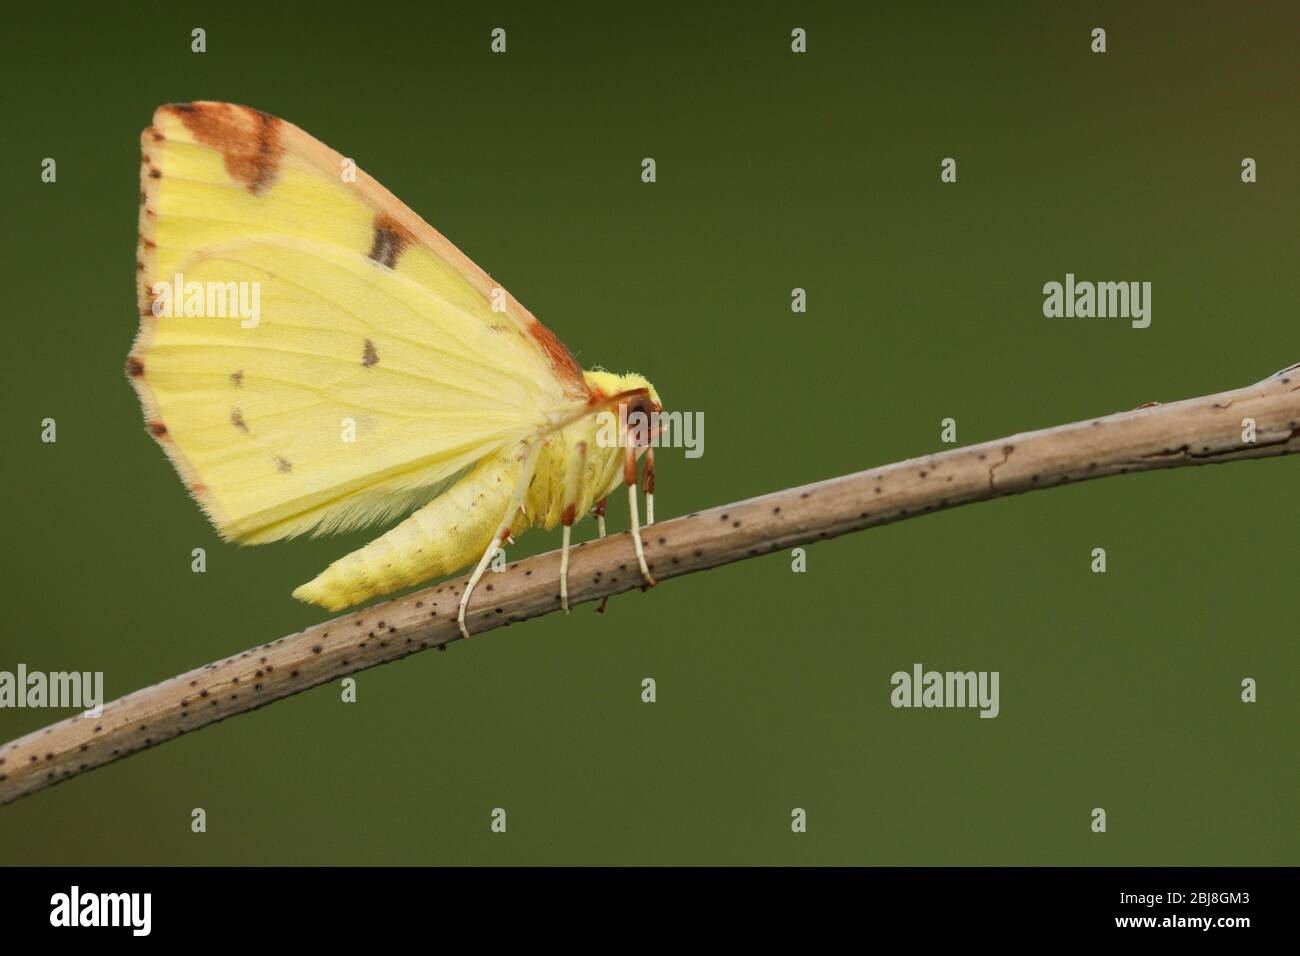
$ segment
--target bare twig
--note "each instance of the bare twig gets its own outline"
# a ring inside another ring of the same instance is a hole
[[[1147,407],[934,454],[661,522],[643,532],[647,556],[659,581],[770,552],[975,501],[1114,474],[1282,455],[1300,451],[1300,364],[1247,388],[1165,405]],[[459,640],[455,611],[464,582],[461,578],[317,625],[170,679],[106,704],[100,718],[72,717],[0,747],[0,804],[158,743],[357,671]],[[559,608],[558,551],[514,563],[474,594],[468,621],[477,634],[554,611]],[[641,586],[641,578],[628,534],[588,542],[573,552],[570,569],[570,602],[577,605]]]

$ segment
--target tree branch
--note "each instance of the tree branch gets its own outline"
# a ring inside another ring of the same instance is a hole
[[[1229,392],[1110,415],[917,458],[664,521],[642,531],[647,557],[658,581],[779,550],[976,501],[1115,474],[1283,455],[1300,451],[1300,365],[1292,366],[1257,384]],[[99,718],[75,716],[0,746],[0,804],[141,750],[348,674],[459,640],[455,611],[465,579],[458,579],[340,617],[207,665],[108,703]],[[505,572],[491,574],[475,593],[468,617],[471,632],[482,633],[559,609],[558,551],[512,563]],[[621,534],[579,545],[570,556],[570,601],[575,605],[641,586],[630,535]],[[1247,440],[1248,418],[1254,422],[1254,442]]]

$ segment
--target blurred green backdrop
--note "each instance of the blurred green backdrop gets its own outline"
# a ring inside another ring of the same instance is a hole
[[[1300,145],[1294,53],[1300,19],[1294,4],[784,4],[730,5],[424,4],[206,5],[28,5],[0,39],[8,103],[0,170],[6,214],[7,359],[2,389],[5,526],[0,668],[104,670],[110,698],[322,619],[288,592],[371,534],[240,549],[220,543],[149,436],[122,366],[134,333],[138,134],[159,103],[205,98],[245,102],[288,119],[353,158],[502,282],[565,340],[584,364],[645,372],[671,407],[706,413],[705,457],[662,453],[659,510],[670,515],[940,449],[939,420],[956,417],[961,443],[1247,384],[1298,360]],[[337,683],[223,723],[0,808],[0,855],[5,863],[450,863],[1295,864],[1299,859],[1295,598],[1298,459],[1113,478],[934,515],[811,547],[805,575],[779,553],[616,599],[604,618],[589,606],[358,675],[359,702],[342,704]],[[912,666],[1001,671],[1001,715],[891,709],[889,675]],[[1153,282],[1153,325],[1043,319],[1041,286],[1065,276]],[[67,713],[3,710],[0,741],[16,737]],[[534,531],[511,556],[552,548],[557,538]],[[507,28],[508,54],[489,54],[489,30]],[[1108,549],[1109,573],[1089,573],[1091,548]],[[488,831],[492,807],[509,811],[509,834]],[[1239,702],[1242,677],[1259,681],[1259,703]],[[191,548],[208,549],[208,573],[190,573]],[[1090,833],[1091,808],[1107,809],[1109,833]],[[807,808],[808,833],[790,833],[791,808]],[[958,159],[958,183],[939,183],[944,156]],[[793,287],[808,289],[808,314],[790,313]],[[1090,53],[1090,30],[1107,28],[1108,53]],[[190,833],[191,808],[207,809],[208,833]],[[1239,181],[1244,156],[1258,160],[1259,183]],[[58,159],[57,184],[39,181],[43,157]],[[58,420],[58,444],[40,442],[42,418]],[[808,53],[789,51],[794,26],[808,30]],[[658,703],[639,702],[645,676],[657,679]],[[191,28],[207,30],[207,53],[190,52]],[[658,183],[639,181],[645,156],[657,159]]]

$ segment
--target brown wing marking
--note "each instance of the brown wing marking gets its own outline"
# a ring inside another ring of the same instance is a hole
[[[386,212],[381,212],[376,215],[374,222],[374,236],[368,258],[391,269],[395,267],[398,259],[407,246],[416,240],[412,232]]]
[[[226,103],[203,102],[171,105],[163,108],[178,116],[198,142],[221,152],[228,174],[254,194],[259,193],[274,183],[284,154],[282,135],[283,121],[259,110]]]

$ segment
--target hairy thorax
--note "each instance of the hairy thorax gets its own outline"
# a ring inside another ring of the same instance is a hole
[[[627,439],[622,429],[617,396],[642,393],[658,408],[658,395],[646,379],[635,373],[620,375],[599,370],[583,373],[594,399],[589,412],[543,439],[536,473],[525,502],[525,514],[531,524],[550,529],[562,522],[567,505],[573,505],[579,518],[617,487],[622,479]],[[577,501],[566,502],[566,480],[574,461],[580,462]],[[512,453],[522,460],[528,449],[519,447]]]

